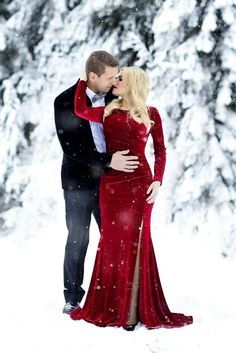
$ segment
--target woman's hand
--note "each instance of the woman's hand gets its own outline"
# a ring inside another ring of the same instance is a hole
[[[80,79],[86,82],[87,80],[87,75],[85,70],[82,70],[80,75]]]
[[[150,194],[146,200],[148,204],[154,203],[158,193],[160,185],[160,182],[158,181],[154,181],[149,187],[147,191],[147,194]]]

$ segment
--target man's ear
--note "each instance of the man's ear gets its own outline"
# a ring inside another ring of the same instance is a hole
[[[88,80],[93,81],[95,81],[97,77],[97,76],[98,75],[93,72],[89,72],[88,76]]]

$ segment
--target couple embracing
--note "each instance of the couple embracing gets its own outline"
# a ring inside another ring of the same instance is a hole
[[[75,320],[83,319],[98,326],[120,326],[132,332],[138,322],[151,329],[163,327],[172,328],[184,326],[192,323],[192,317],[170,312],[164,296],[158,272],[150,231],[151,212],[164,174],[166,155],[161,119],[158,110],[154,107],[145,105],[149,89],[149,81],[147,75],[142,69],[135,67],[127,67],[119,68],[119,63],[114,57],[105,51],[95,51],[89,57],[86,63],[85,72],[75,85],[62,93],[55,100],[55,118],[57,133],[63,152],[63,158],[61,174],[64,193],[68,234],[64,262],[64,294],[66,303],[63,310]],[[101,233],[91,280],[83,309],[80,303],[85,293],[82,287],[84,272],[84,262],[89,240],[89,230],[92,213],[95,218]],[[153,176],[144,153],[148,136],[152,135],[155,158]]]

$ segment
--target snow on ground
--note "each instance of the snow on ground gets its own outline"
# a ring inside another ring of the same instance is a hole
[[[234,264],[222,258],[217,258],[211,251],[204,248],[201,240],[175,234],[174,226],[170,226],[168,232],[157,234],[158,225],[154,224],[153,238],[162,282],[169,305],[172,311],[181,312],[194,315],[194,325],[178,329],[169,329],[147,330],[141,325],[133,332],[127,332],[120,328],[100,328],[82,321],[73,321],[66,315],[61,313],[63,305],[62,285],[62,270],[66,230],[63,217],[63,203],[56,221],[41,229],[32,237],[26,240],[15,232],[9,236],[0,239],[0,272],[2,289],[0,293],[1,311],[1,323],[0,330],[1,334],[0,349],[1,353],[75,353],[79,352],[88,353],[129,352],[144,353],[148,352],[157,353],[235,353],[236,346],[234,338],[235,320],[235,288],[232,284],[235,275],[233,271]],[[87,256],[85,286],[87,287],[92,268],[99,235],[95,222],[92,222],[90,246]]]

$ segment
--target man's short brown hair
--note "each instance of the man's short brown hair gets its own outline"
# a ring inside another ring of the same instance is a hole
[[[100,76],[105,72],[105,68],[106,66],[113,67],[118,67],[119,65],[118,60],[113,56],[107,52],[105,51],[95,51],[91,53],[86,62],[86,71],[87,77],[90,72],[93,72],[99,76]]]

